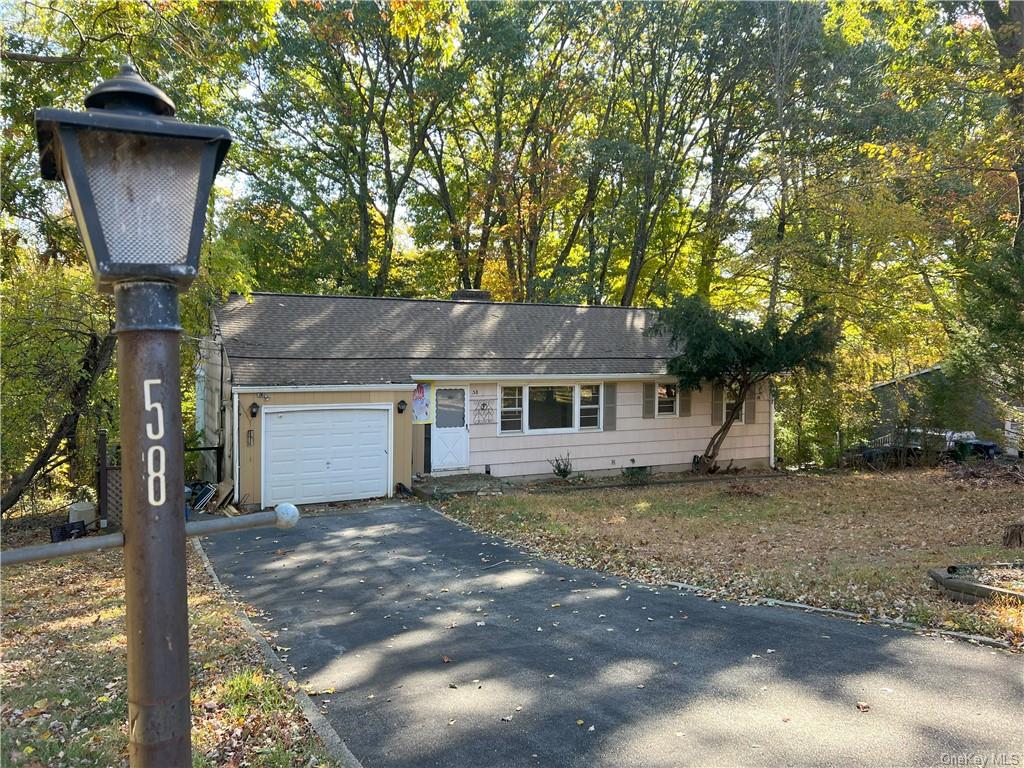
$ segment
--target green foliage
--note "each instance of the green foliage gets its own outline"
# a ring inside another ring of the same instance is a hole
[[[279,681],[259,669],[245,668],[225,680],[221,694],[221,699],[231,715],[238,717],[253,713],[271,715],[286,708],[288,703],[288,696]]]
[[[5,483],[30,463],[68,412],[77,383],[88,375],[86,359],[91,349],[111,334],[113,325],[112,302],[94,292],[89,268],[53,262],[47,265],[36,263],[27,253],[12,254],[5,263],[0,288],[0,350],[2,357],[0,404],[3,414],[3,475]],[[73,484],[92,483],[95,433],[98,428],[111,427],[111,416],[116,414],[117,385],[110,369],[103,372],[81,405],[81,417],[74,431],[41,470],[40,477],[56,473],[53,478]]]
[[[15,497],[19,482],[32,476],[74,485],[93,482],[95,430],[106,427],[116,440],[118,383],[105,355],[113,341],[111,300],[96,294],[62,186],[40,179],[32,111],[41,105],[80,109],[82,98],[101,77],[111,75],[126,55],[178,103],[178,116],[186,120],[221,122],[229,95],[234,93],[253,52],[273,40],[278,1],[219,3],[184,0],[151,4],[124,4],[109,0],[86,4],[60,1],[47,4],[21,3],[4,6],[4,121],[0,231],[3,288],[3,465],[4,507]],[[204,250],[200,278],[183,300],[183,322],[189,338],[205,333],[210,302],[222,298],[228,290],[248,290],[251,267],[244,254],[218,243]],[[195,346],[184,344],[182,384],[186,412],[192,411]],[[219,229],[214,204],[208,229],[215,237]],[[101,366],[94,382],[90,370],[94,361]]]
[[[777,315],[770,314],[760,323],[713,308],[702,296],[693,295],[678,298],[668,307],[661,310],[647,333],[668,336],[672,347],[678,354],[667,362],[667,371],[676,377],[683,389],[698,390],[708,383],[721,388],[736,405],[727,412],[719,428],[711,437],[697,468],[703,471],[711,471],[722,444],[738,414],[742,403],[760,383],[773,377],[799,370],[811,374],[830,373],[834,368],[833,354],[838,340],[836,321],[813,310],[801,312],[784,326]]]
[[[621,473],[624,480],[627,484],[634,485],[646,485],[651,478],[652,472],[650,466],[628,466],[622,468]]]
[[[842,333],[828,359],[834,375],[805,371],[778,383],[779,455],[788,460],[826,462],[869,429],[868,385],[948,359],[979,370],[1012,399],[1024,399],[1024,228],[1020,212],[1024,173],[1024,126],[1017,7],[996,3],[925,4],[902,0],[834,0],[829,3],[577,3],[384,0],[356,3],[177,0],[152,4],[59,2],[4,6],[4,130],[0,193],[4,257],[78,266],[84,258],[60,188],[39,181],[31,113],[38,105],[77,107],[83,94],[126,55],[177,101],[182,118],[227,124],[237,137],[211,215],[203,278],[186,296],[183,309],[189,336],[202,335],[209,307],[232,289],[445,297],[455,287],[486,287],[500,300],[669,306],[676,295],[696,293],[732,318],[724,327],[752,349],[729,348],[715,329],[702,367],[723,370],[748,353],[783,368],[785,335],[804,322],[810,306]],[[183,387],[188,405],[198,350],[186,343]],[[776,326],[751,336],[739,321],[766,317]]]
[[[771,377],[799,369],[812,373],[831,372],[833,365],[831,355],[838,341],[834,321],[811,311],[798,314],[785,325],[774,315],[759,323],[714,309],[700,296],[677,297],[672,305],[660,311],[650,333],[669,337],[670,344],[679,353],[667,363],[668,372],[678,378],[681,387],[692,390],[700,389],[705,382],[717,384],[737,395],[743,395],[750,386]]]
[[[548,461],[552,468],[553,474],[564,480],[570,477],[573,471],[573,465],[570,454],[568,452],[563,456],[558,456]]]

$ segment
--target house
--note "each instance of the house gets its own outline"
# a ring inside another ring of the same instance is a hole
[[[874,441],[890,439],[899,433],[914,430],[938,433],[973,432],[980,438],[997,442],[1008,456],[1017,457],[1024,455],[1024,404],[1011,402],[1009,397],[995,393],[975,379],[947,373],[940,364],[873,384],[871,388],[876,403],[878,416],[873,432]]]
[[[206,470],[233,481],[238,504],[263,507],[286,501],[302,504],[390,496],[399,482],[409,487],[416,473],[485,473],[514,479],[551,475],[550,459],[568,454],[575,471],[618,474],[625,467],[646,466],[655,471],[688,468],[721,423],[728,404],[719,387],[682,392],[664,367],[672,354],[666,339],[643,334],[654,318],[652,310],[619,307],[497,303],[480,291],[459,291],[449,300],[439,300],[255,293],[248,299],[235,295],[213,312],[211,336],[203,341],[197,392],[198,425],[208,444],[222,446],[220,465]],[[766,386],[749,397],[721,452],[719,460],[749,467],[773,464],[773,409]]]

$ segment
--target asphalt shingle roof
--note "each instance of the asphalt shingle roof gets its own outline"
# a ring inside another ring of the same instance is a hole
[[[215,312],[237,386],[262,386],[411,383],[415,376],[441,375],[482,376],[661,374],[671,353],[666,338],[644,336],[643,331],[653,320],[653,312],[647,309],[561,305],[255,293],[250,300],[234,295]]]

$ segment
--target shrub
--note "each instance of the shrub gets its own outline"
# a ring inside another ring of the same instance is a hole
[[[561,479],[568,479],[573,471],[573,464],[569,453],[568,452],[563,456],[557,456],[553,459],[549,459],[548,462],[552,467],[553,473]]]
[[[649,466],[631,466],[622,468],[622,475],[626,483],[633,485],[645,485],[649,480],[652,473]]]

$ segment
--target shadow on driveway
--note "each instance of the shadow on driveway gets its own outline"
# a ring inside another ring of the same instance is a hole
[[[1021,719],[1024,700],[1021,659],[1004,652],[786,609],[718,602],[537,559],[416,504],[390,504],[304,520],[293,531],[245,531],[208,539],[205,545],[223,584],[266,615],[255,623],[272,638],[301,684],[336,692],[313,697],[363,766],[517,766],[844,765],[982,765],[1024,765]]]

